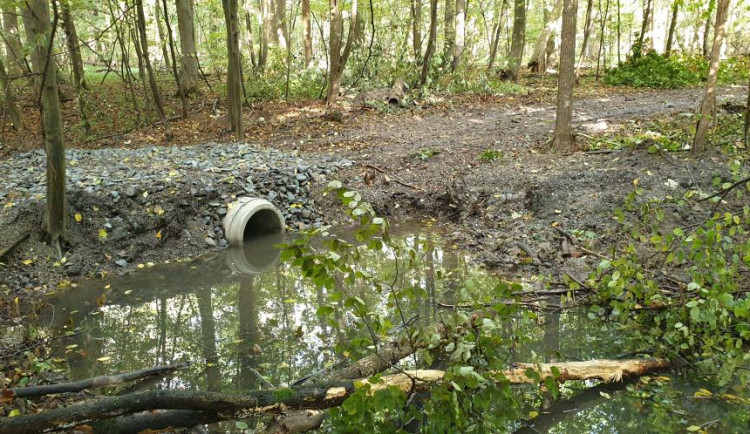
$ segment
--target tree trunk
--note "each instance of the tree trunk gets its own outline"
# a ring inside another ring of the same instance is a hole
[[[710,30],[711,20],[716,4],[715,0],[709,0],[708,8],[703,35],[702,54],[704,58],[709,56],[708,49],[709,43],[708,45]]]
[[[621,0],[617,0],[617,22],[616,26],[617,30],[617,54],[618,66],[621,62]]]
[[[165,130],[165,140],[168,142],[172,140],[173,136],[168,118],[167,118],[161,98],[160,91],[152,67],[148,50],[148,46],[146,30],[145,17],[143,6],[143,0],[137,0],[137,24],[139,35],[139,40],[141,47],[141,54],[143,63],[145,67],[148,78],[149,84],[155,107]]]
[[[705,151],[707,139],[707,131],[712,120],[713,115],[715,111],[716,97],[716,87],[717,77],[720,60],[720,53],[722,47],[729,6],[729,0],[720,0],[716,14],[716,20],[713,44],[709,68],[708,77],[706,83],[704,97],[701,105],[697,127],[693,145],[693,153],[701,153]]]
[[[68,0],[61,0],[60,3],[63,26],[66,36],[66,44],[71,62],[75,84],[78,89],[88,89],[84,73],[79,41],[73,20],[70,11],[70,5]]]
[[[34,45],[32,60],[34,73],[39,75],[41,102],[42,134],[47,156],[46,181],[46,203],[47,207],[43,227],[48,241],[57,246],[61,255],[60,242],[67,240],[67,211],[65,149],[63,137],[63,124],[57,86],[57,69],[53,58],[50,54],[58,17],[56,12],[54,23],[50,23],[49,8],[47,0],[27,0],[24,23],[33,39],[44,42]]]
[[[164,64],[167,70],[171,70],[171,66],[167,44],[167,38],[165,34],[166,33],[163,27],[163,22],[164,16],[162,16],[168,12],[166,11],[162,11],[160,3],[160,0],[155,0],[155,17],[158,39],[158,44],[161,50]],[[142,3],[143,0],[135,0]],[[145,21],[144,24],[145,27]]]
[[[645,0],[641,30],[639,37],[638,46],[641,49],[637,52],[640,54],[651,49],[652,43],[651,31],[650,31],[653,18],[653,0]]]
[[[576,70],[576,81],[580,76],[580,70],[582,66],[585,56],[589,38],[591,33],[593,29],[596,18],[596,13],[593,8],[593,0],[588,0],[585,20],[584,31],[578,64]]]
[[[466,12],[467,0],[456,0],[456,14],[455,23],[456,41],[454,47],[451,66],[454,71],[457,68],[460,60],[460,58],[463,53],[465,45],[466,19]]]
[[[562,12],[563,0],[553,0],[555,1],[551,11],[549,11],[545,25],[543,30],[535,44],[534,51],[531,59],[534,66],[533,70],[537,73],[543,73],[547,68],[547,58],[546,54],[547,48],[547,43],[554,30]]]
[[[557,102],[556,121],[553,140],[553,148],[562,153],[570,153],[575,151],[575,145],[572,127],[572,100],[575,81],[575,50],[577,7],[577,0],[564,0],[560,51]]]
[[[598,81],[600,77],[600,62],[603,63],[604,68],[606,71],[606,57],[602,58],[604,52],[605,42],[605,33],[607,21],[609,17],[610,0],[605,0],[605,8],[604,13],[600,21],[600,38],[598,52],[597,57],[596,80]],[[601,7],[601,0],[600,2],[600,9]]]
[[[302,28],[303,34],[304,56],[304,62],[305,68],[309,67],[313,57],[312,34],[311,16],[310,5],[310,0],[302,0]]]
[[[508,0],[502,0],[502,3],[496,17],[496,22],[493,31],[489,49],[490,51],[489,56],[488,67],[488,71],[492,69],[497,56],[497,52],[499,44],[499,40],[501,35],[501,31],[503,26],[503,20],[505,13],[505,9],[507,5]]]
[[[275,4],[275,17],[276,29],[275,29],[277,36],[278,44],[280,48],[285,49],[287,48],[288,40],[289,39],[287,26],[286,13],[286,0],[274,0]]]
[[[748,93],[747,104],[745,112],[744,135],[744,140],[746,147],[750,144],[750,83],[748,86]]]
[[[430,66],[431,59],[435,51],[437,32],[437,19],[438,0],[431,0],[430,7],[430,26],[427,47],[422,64],[420,82],[423,87],[427,82]]]
[[[194,21],[194,0],[176,0],[176,9],[180,41],[181,54],[180,63],[180,90],[181,94],[186,96],[197,92],[198,74],[198,62],[195,38]]]
[[[411,0],[412,31],[412,45],[414,54],[414,58],[418,61],[422,60],[422,36],[421,32],[422,26],[422,0]]]
[[[444,21],[444,42],[443,59],[442,63],[444,66],[448,64],[454,50],[456,34],[455,31],[455,0],[445,0]]]
[[[230,125],[231,130],[235,133],[235,138],[239,141],[244,140],[244,128],[242,114],[242,87],[240,69],[239,30],[238,7],[238,0],[222,0],[226,27],[227,31],[227,49],[228,57],[227,78],[228,106]]]
[[[172,74],[178,89],[177,93],[179,96],[181,101],[182,115],[182,119],[187,119],[188,115],[187,98],[187,93],[182,91],[183,87],[181,83],[181,78],[177,68],[177,60],[175,52],[175,46],[172,28],[169,18],[169,14],[167,0],[161,0],[164,11],[164,23],[166,26],[166,32],[168,39],[169,50],[171,61],[171,66]]]
[[[262,27],[259,53],[258,68],[261,70],[265,69],[268,58],[268,50],[269,42],[272,41],[275,34],[271,17],[273,16],[271,0],[260,0],[260,5],[261,27]]]
[[[30,69],[23,54],[23,46],[20,37],[16,7],[14,2],[6,1],[2,1],[3,25],[3,39],[6,49],[6,55],[8,63],[8,73],[11,75],[20,75],[29,73]]]
[[[17,107],[15,96],[9,78],[8,80],[7,71],[1,57],[0,60],[0,86],[2,86],[3,97],[5,104],[5,109],[11,121],[13,129],[17,131],[20,131],[22,127],[22,123],[20,117]],[[4,125],[0,125],[0,131],[4,130]]]
[[[672,4],[672,12],[666,45],[665,53],[665,57],[670,57],[673,46],[678,15],[680,3],[680,1],[674,1]]]
[[[342,52],[341,47],[343,43],[343,18],[341,14],[340,6],[341,0],[329,0],[330,16],[330,35],[329,47],[330,45],[329,85],[327,95],[327,105],[330,106],[335,102],[339,95],[342,76],[354,41],[357,36],[359,19],[357,11],[358,5],[357,0],[352,0],[349,31],[346,43]]]
[[[517,82],[525,45],[526,21],[526,0],[514,0],[514,14],[511,50],[509,62],[509,74],[510,78],[513,82]]]
[[[254,44],[253,34],[254,32],[253,27],[252,12],[249,0],[245,0],[243,3],[244,14],[245,24],[245,42],[250,55],[251,64],[253,68],[257,68],[258,62],[255,51]]]

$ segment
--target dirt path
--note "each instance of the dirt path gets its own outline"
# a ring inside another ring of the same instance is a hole
[[[683,193],[687,189],[710,190],[713,176],[728,176],[722,157],[691,158],[689,154],[650,155],[645,149],[607,154],[578,153],[565,157],[545,150],[554,126],[554,106],[518,104],[514,106],[489,106],[473,105],[423,116],[417,114],[387,115],[311,144],[320,150],[331,146],[358,163],[342,174],[349,187],[363,193],[380,214],[399,218],[438,218],[458,245],[477,251],[477,261],[527,276],[529,270],[518,270],[519,258],[531,250],[535,257],[533,266],[584,273],[584,260],[560,256],[559,234],[551,227],[554,222],[568,230],[585,232],[604,243],[604,236],[612,227],[612,211],[632,189],[635,178],[652,197]],[[577,100],[574,109],[575,128],[582,143],[587,137],[629,129],[634,121],[675,116],[694,112],[702,93],[699,89],[654,91]],[[717,101],[743,100],[745,88],[723,88]],[[486,149],[501,151],[503,157],[493,162],[482,162],[478,156]],[[419,155],[425,155],[433,150],[438,154],[422,160]],[[686,117],[686,126],[695,121]]]

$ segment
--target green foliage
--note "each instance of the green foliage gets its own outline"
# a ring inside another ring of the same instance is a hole
[[[421,160],[426,160],[438,155],[442,152],[441,151],[437,149],[433,148],[423,148],[418,151],[418,152],[411,155],[413,158],[417,158]]]
[[[504,155],[502,151],[497,150],[493,149],[485,149],[480,153],[478,157],[481,161],[486,162],[490,162],[501,159]]]
[[[633,55],[626,61],[607,71],[604,82],[609,85],[660,88],[677,88],[693,86],[697,85],[704,81],[707,73],[707,63],[703,58],[695,56],[678,56],[674,55],[667,58],[652,51],[643,55]]]

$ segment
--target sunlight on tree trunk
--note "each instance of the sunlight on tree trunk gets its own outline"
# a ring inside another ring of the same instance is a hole
[[[27,0],[26,5],[29,19],[23,22],[36,40],[45,42],[35,45],[32,55],[33,71],[39,75],[41,87],[40,91],[42,126],[42,132],[47,158],[46,181],[46,202],[47,206],[43,228],[46,234],[46,239],[58,248],[58,253],[61,254],[60,243],[68,240],[65,153],[63,137],[63,124],[57,86],[56,69],[49,44],[54,42],[54,27],[57,23],[57,16],[54,23],[50,23],[48,4],[46,0]]]
[[[444,33],[443,66],[447,66],[454,50],[456,34],[455,23],[455,4],[456,0],[445,0],[444,17]]]
[[[569,153],[575,151],[575,143],[572,128],[572,100],[575,81],[575,50],[577,7],[577,0],[564,0],[562,29],[561,34],[560,64],[558,82],[556,121],[553,140],[553,148],[562,153]]]
[[[227,96],[230,125],[231,131],[235,132],[235,138],[239,141],[244,140],[245,134],[242,113],[242,104],[243,94],[240,71],[240,62],[241,56],[239,46],[239,33],[238,0],[222,0],[222,4],[224,12],[227,34],[226,39],[228,60],[227,75]]]
[[[310,4],[310,0],[302,0],[302,26],[303,34],[304,56],[304,62],[305,68],[309,67],[313,57],[312,34],[311,17]]]
[[[699,118],[693,143],[693,153],[701,153],[706,150],[707,140],[707,132],[715,111],[716,99],[716,90],[717,78],[720,60],[720,54],[723,42],[724,35],[729,6],[729,0],[720,0],[716,14],[716,20],[714,38],[704,96],[699,113]]]
[[[553,33],[562,12],[563,0],[554,0],[554,5],[549,13],[548,13],[546,22],[542,31],[534,46],[534,51],[531,58],[532,63],[534,66],[534,72],[539,73],[545,72],[547,68],[546,59],[547,43],[550,37]]]
[[[467,7],[466,0],[456,0],[456,9],[455,26],[456,36],[451,65],[452,71],[457,69],[461,56],[463,53],[465,45],[466,21]]]
[[[514,8],[513,31],[509,64],[509,74],[512,81],[517,82],[523,56],[525,43],[526,25],[526,0],[515,0]]]

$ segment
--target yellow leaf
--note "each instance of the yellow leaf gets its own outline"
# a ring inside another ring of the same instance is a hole
[[[20,415],[20,411],[17,409],[15,409],[11,411],[10,412],[8,415],[9,418],[16,417]]]
[[[109,285],[108,283],[104,288],[105,290],[109,290],[111,287],[110,283]]]
[[[108,235],[107,232],[107,230],[103,228],[100,228],[98,231],[98,235],[101,240],[106,240]]]
[[[162,235],[161,231],[158,231],[156,234],[156,238],[159,239],[163,238],[162,237]]]
[[[76,213],[75,216],[75,221],[79,223],[82,221],[82,215],[80,213]]]
[[[538,417],[539,413],[536,411],[530,411],[528,414],[529,419],[533,419],[537,417]]]
[[[154,212],[158,215],[160,215],[164,214],[164,211],[162,207],[158,205],[154,208]]]
[[[29,265],[33,263],[33,260],[31,259],[27,259],[21,262],[25,265]]]
[[[79,346],[76,344],[71,344],[66,347],[66,349],[71,350],[76,348]]]
[[[694,397],[710,397],[713,395],[712,392],[706,389],[700,388],[696,393],[695,391]]]
[[[141,269],[145,268],[145,265],[141,263],[137,265],[138,270],[139,269]]]
[[[103,356],[105,357],[101,357],[96,360],[102,362],[107,361],[111,359],[111,357],[107,356]]]

